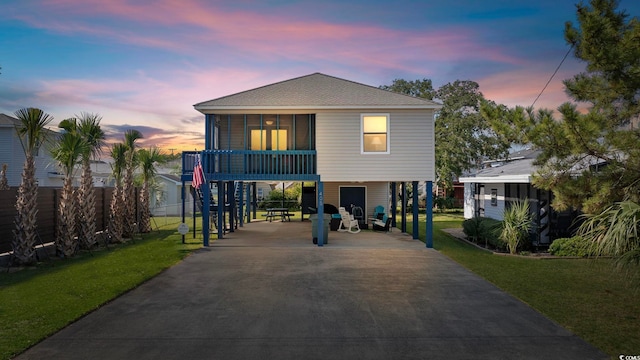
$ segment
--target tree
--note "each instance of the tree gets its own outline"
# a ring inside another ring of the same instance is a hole
[[[141,232],[146,233],[151,232],[151,225],[150,220],[151,216],[150,209],[150,199],[149,201],[150,186],[153,181],[155,176],[157,173],[156,164],[164,159],[159,148],[154,146],[147,149],[141,149],[138,153],[138,158],[142,173],[142,178],[143,182],[140,194],[140,222],[139,227]]]
[[[100,126],[101,116],[97,114],[85,113],[81,113],[78,117],[78,122],[77,131],[87,146],[81,156],[82,164],[81,184],[78,190],[79,204],[81,246],[86,249],[92,248],[97,243],[96,226],[96,203],[94,185],[91,168],[91,159],[97,158],[100,154],[104,145],[105,134]]]
[[[16,205],[17,214],[14,222],[15,226],[14,237],[12,245],[14,258],[21,264],[33,264],[36,260],[36,254],[34,246],[36,242],[37,230],[37,194],[38,186],[35,176],[35,169],[34,156],[42,145],[48,140],[49,131],[45,128],[54,118],[38,108],[23,108],[14,113],[20,123],[16,127],[16,132],[21,142],[25,157],[21,183],[18,190]]]
[[[437,115],[435,121],[435,137],[436,141],[435,154],[437,183],[451,189],[453,178],[461,176],[463,172],[471,169],[477,166],[480,160],[507,155],[510,143],[505,138],[494,131],[488,122],[479,114],[480,104],[485,100],[476,82],[456,80],[441,87],[436,91],[432,90],[432,81],[427,79],[411,81],[396,79],[391,86],[381,86],[382,89],[401,93],[430,100],[437,99],[443,102],[443,106]]]
[[[415,97],[431,100],[435,97],[435,92],[433,88],[431,79],[426,79],[411,81],[407,81],[403,79],[394,79],[392,85],[384,85],[380,86],[381,89],[398,93],[409,95]]]
[[[5,163],[6,164],[2,164],[2,168],[0,171],[0,190],[8,190],[10,189],[6,175],[7,169],[7,164]]]
[[[117,143],[112,145],[110,155],[113,160],[111,167],[115,184],[110,203],[109,212],[108,235],[110,242],[115,243],[119,243],[123,241],[123,220],[124,216],[123,212],[124,206],[124,200],[122,194],[122,190],[123,174],[126,163],[125,159],[126,147],[123,143]]]
[[[435,96],[443,102],[443,106],[435,120],[435,133],[436,145],[435,149],[436,167],[436,174],[440,182],[448,188],[452,188],[452,178],[461,176],[464,172],[477,167],[481,161],[490,158],[498,158],[506,156],[511,144],[503,137],[494,131],[490,123],[483,118],[479,111],[481,103],[485,100],[483,95],[479,90],[479,86],[476,82],[456,80],[439,88]]]
[[[87,145],[76,131],[65,131],[60,137],[54,146],[51,151],[52,156],[63,170],[64,176],[63,186],[58,207],[58,215],[56,221],[56,236],[55,241],[57,253],[62,257],[71,257],[76,253],[79,245],[76,239],[76,224],[77,208],[73,185],[73,178],[75,167],[79,162],[80,156],[84,152]],[[62,121],[59,126],[63,128],[68,125],[75,122],[75,119],[68,119]]]
[[[504,107],[483,107],[484,114],[512,139],[521,134],[519,142],[531,144],[541,151],[535,163],[538,167],[533,182],[536,187],[553,191],[555,197],[552,204],[558,211],[571,207],[596,215],[615,202],[626,200],[638,202],[640,198],[640,131],[637,126],[640,108],[640,23],[636,17],[630,20],[625,12],[616,10],[617,0],[592,0],[589,5],[577,5],[578,28],[568,21],[565,30],[565,39],[573,46],[575,57],[586,62],[586,71],[564,81],[567,94],[576,101],[590,105],[587,113],[579,111],[576,104],[568,103],[562,104],[558,109],[561,118],[556,120],[550,110],[535,110],[518,107],[509,110]]]
[[[142,135],[138,130],[127,130],[124,135],[125,155],[125,172],[123,182],[122,194],[124,205],[124,213],[123,236],[126,237],[133,237],[136,232],[136,207],[135,188],[133,174],[137,165],[137,148],[136,141],[144,137]]]

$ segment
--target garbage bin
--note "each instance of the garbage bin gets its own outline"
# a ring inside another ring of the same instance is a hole
[[[328,244],[328,239],[329,227],[331,219],[331,214],[323,214],[323,244]],[[318,214],[310,214],[310,219],[312,223],[312,233],[313,243],[317,245],[318,239]]]

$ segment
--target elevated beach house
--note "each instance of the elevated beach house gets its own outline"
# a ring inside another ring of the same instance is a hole
[[[239,217],[240,226],[250,221],[252,191],[251,183],[265,181],[299,181],[308,184],[313,183],[314,206],[322,214],[325,203],[344,207],[348,210],[355,206],[364,210],[363,220],[373,215],[375,206],[382,205],[393,217],[397,185],[426,180],[429,193],[435,177],[434,152],[434,114],[442,106],[435,102],[391,92],[359,83],[319,73],[315,73],[199,103],[193,106],[204,115],[205,135],[205,151],[183,153],[183,181],[192,181],[194,168],[202,167],[204,181],[201,187],[201,199],[212,199],[211,204],[225,204],[226,206],[202,206],[204,245],[209,243],[209,211],[216,211],[218,237],[223,236],[225,210],[230,218]],[[427,246],[432,247],[431,204],[427,204]],[[322,246],[323,219],[318,217],[318,244]],[[414,232],[417,238],[418,229],[415,221]],[[403,231],[407,223],[403,213]],[[417,219],[417,206],[414,213]]]

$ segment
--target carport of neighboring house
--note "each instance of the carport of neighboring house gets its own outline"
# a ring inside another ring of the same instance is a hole
[[[435,102],[395,93],[366,85],[318,73],[315,73],[193,105],[204,115],[205,135],[205,151],[184,152],[182,156],[182,183],[193,180],[194,173],[202,184],[197,184],[202,199],[211,199],[210,204],[225,204],[225,206],[202,206],[204,245],[209,245],[209,212],[216,211],[218,238],[225,236],[223,222],[226,213],[231,224],[237,217],[239,228],[251,220],[251,213],[255,214],[256,193],[251,184],[260,181],[299,181],[315,183],[315,198],[318,211],[322,213],[325,202],[350,209],[352,204],[363,208],[365,220],[377,205],[383,205],[394,220],[398,194],[396,190],[400,182],[401,195],[406,193],[406,182],[412,182],[416,188],[418,181],[426,181],[426,191],[430,194],[435,176],[434,155],[434,113],[442,106]],[[431,197],[427,197],[427,246],[432,247],[432,226]],[[323,218],[318,217],[319,246],[322,246]],[[406,231],[406,212],[402,210],[402,230]],[[418,233],[418,223],[414,222],[414,238]],[[415,206],[413,216],[419,215]],[[417,204],[417,191],[414,200]]]

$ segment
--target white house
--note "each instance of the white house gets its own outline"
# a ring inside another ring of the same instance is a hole
[[[0,166],[7,163],[7,179],[10,186],[14,187],[20,185],[22,177],[22,172],[25,160],[25,157],[21,142],[15,130],[16,126],[20,124],[19,120],[5,114],[0,114]],[[61,187],[63,182],[63,176],[52,157],[47,146],[41,146],[35,157],[36,179],[39,187]],[[56,133],[48,129],[53,137]]]
[[[434,114],[442,106],[435,102],[387,91],[371,86],[319,73],[304,76],[196,104],[194,108],[205,115],[205,150],[201,154],[206,181],[219,187],[230,181],[316,181],[318,207],[329,203],[349,209],[351,204],[362,207],[366,216],[370,216],[377,204],[389,209],[390,182],[411,182],[426,181],[430,186],[435,179],[434,148]],[[190,180],[193,167],[193,153],[183,153],[183,180]]]
[[[554,194],[550,191],[538,189],[531,184],[536,168],[534,161],[539,152],[531,149],[526,149],[509,155],[507,159],[489,161],[485,163],[485,168],[478,170],[475,175],[462,177],[458,180],[464,184],[464,217],[468,219],[477,216],[502,220],[504,209],[512,202],[519,199],[528,200],[534,223],[531,235],[532,246],[546,247],[556,238],[570,236],[572,222],[576,216],[575,211],[568,211],[558,212],[550,205]]]

